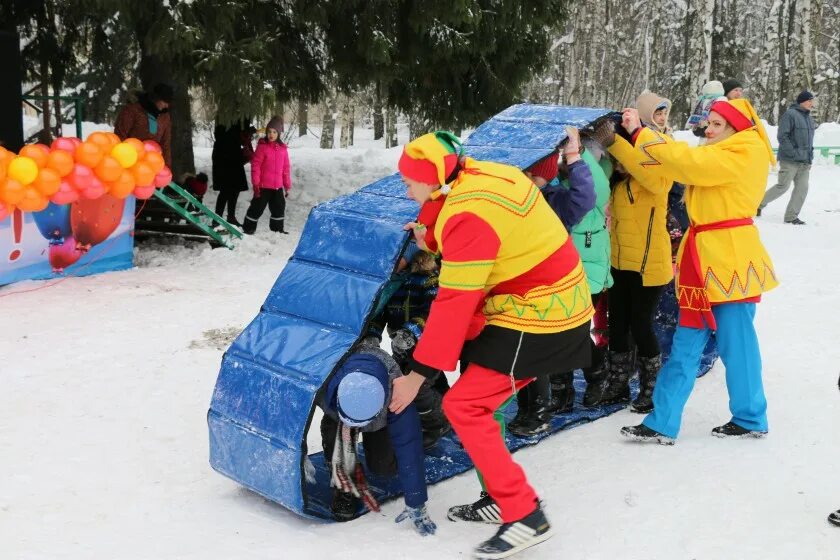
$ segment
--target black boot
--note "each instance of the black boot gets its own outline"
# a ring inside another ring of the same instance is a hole
[[[497,504],[487,492],[482,491],[479,500],[471,504],[454,506],[448,509],[447,518],[451,521],[464,521],[485,523],[502,524],[500,510]]]
[[[631,408],[633,412],[642,413],[649,413],[654,409],[652,398],[653,393],[658,375],[662,365],[661,354],[650,358],[640,357],[639,360],[640,367],[639,388],[639,393],[636,399],[632,402]]]
[[[830,514],[827,519],[829,523],[830,523],[836,526],[840,527],[840,509],[838,509],[838,510]]]
[[[714,436],[722,438],[762,438],[767,435],[767,431],[750,430],[742,427],[735,423],[730,421],[724,425],[714,428],[711,433]]]
[[[516,421],[507,426],[511,433],[521,437],[531,437],[550,430],[550,422],[553,415],[550,392],[550,383],[547,377],[539,377],[523,389],[529,389],[526,393],[527,404],[525,414],[517,414]]]
[[[474,550],[473,557],[478,560],[494,560],[509,557],[525,549],[540,543],[553,536],[551,526],[538,503],[533,512],[521,519],[512,523],[503,524],[494,536],[481,544]]]
[[[602,385],[602,391],[601,398],[598,404],[602,405],[624,403],[629,402],[630,398],[629,381],[633,374],[635,369],[635,356],[633,351],[623,352],[617,352],[609,351],[609,358],[610,365],[608,374]]]
[[[605,347],[595,347],[593,354],[592,365],[588,368],[584,369],[584,375],[587,385],[582,404],[586,407],[593,407],[598,405],[602,398],[603,391],[605,387],[604,383],[609,372],[609,367],[608,354]]]
[[[336,520],[341,521],[349,521],[356,517],[359,505],[359,499],[349,493],[342,492],[334,488],[331,506],[331,510]]]
[[[626,426],[620,429],[620,434],[634,441],[645,443],[658,443],[662,445],[674,445],[675,440],[648,427],[643,424],[635,426]]]
[[[517,402],[517,412],[513,420],[507,423],[507,427],[508,431],[512,431],[520,425],[528,416],[531,404],[530,393],[532,384],[529,384],[518,391],[516,396]]]
[[[242,224],[233,216],[229,216],[226,221],[233,226],[242,227]]]
[[[427,381],[422,384],[414,402],[418,412],[420,419],[424,449],[427,450],[434,446],[440,438],[451,430],[451,426],[444,414],[442,410],[441,395],[432,387],[430,382]]]
[[[551,407],[554,414],[570,413],[573,409],[575,400],[575,391],[573,382],[574,378],[572,371],[552,375],[550,380],[551,388]]]

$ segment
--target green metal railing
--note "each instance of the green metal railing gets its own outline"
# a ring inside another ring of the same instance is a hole
[[[840,166],[840,146],[816,146],[812,148],[814,152],[819,152],[820,156],[827,158],[833,157],[833,163]],[[774,153],[778,153],[778,148],[774,148],[773,151]]]
[[[24,95],[22,98],[24,102],[35,101],[53,101],[58,100],[67,103],[73,103],[75,111],[76,136],[81,139],[82,137],[82,114],[85,103],[85,98],[78,96],[54,96],[32,95]],[[37,111],[42,112],[41,108],[31,103],[27,103]],[[60,118],[55,119],[60,123]]]
[[[243,236],[241,231],[222,218],[199,201],[191,194],[172,181],[168,186],[162,189],[155,189],[154,196],[171,209],[221,245],[231,250],[235,247],[231,240],[232,236],[241,240]],[[178,200],[167,195],[165,191],[170,189],[175,192],[187,203],[186,207],[181,205]],[[218,231],[217,226],[221,226],[223,232]]]

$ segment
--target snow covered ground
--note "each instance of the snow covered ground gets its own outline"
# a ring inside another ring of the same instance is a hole
[[[444,516],[448,506],[475,500],[479,489],[472,472],[430,488],[430,512],[440,527],[437,536],[424,538],[393,522],[400,500],[349,524],[323,524],[302,520],[209,469],[206,414],[223,349],[254,316],[297,242],[297,235],[271,235],[264,217],[257,235],[244,240],[235,251],[157,242],[137,248],[137,269],[53,283],[21,283],[0,290],[0,559],[193,559],[200,560],[316,558],[369,559],[467,558],[473,546],[494,532],[492,527],[449,523]],[[840,297],[837,240],[840,235],[840,166],[815,165],[802,228],[782,224],[783,201],[771,205],[757,221],[783,284],[765,297],[758,311],[772,434],[763,441],[724,441],[709,437],[709,429],[729,419],[722,368],[700,380],[686,410],[683,434],[675,447],[641,446],[619,440],[618,427],[641,420],[629,411],[562,433],[516,455],[544,499],[559,536],[521,555],[533,559],[831,559],[840,552],[840,530],[825,523],[826,514],[840,507],[840,399],[837,388],[840,359]],[[321,151],[312,139],[292,143],[293,187],[289,208],[291,231],[299,232],[312,204],[355,189],[394,170],[399,153],[364,138],[351,150]],[[197,149],[198,168],[209,170],[209,149]],[[241,220],[249,197],[243,195],[238,214]]]

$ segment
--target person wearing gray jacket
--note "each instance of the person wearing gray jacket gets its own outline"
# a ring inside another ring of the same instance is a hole
[[[799,216],[808,191],[810,170],[813,158],[813,142],[816,125],[810,113],[814,103],[814,95],[806,90],[800,93],[795,101],[783,115],[780,121],[777,134],[779,144],[778,157],[780,167],[777,184],[766,192],[757,213],[760,217],[763,208],[787,192],[793,181],[794,189],[785,212],[784,222],[796,225],[805,225]]]

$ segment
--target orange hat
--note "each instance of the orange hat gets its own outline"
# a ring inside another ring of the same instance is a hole
[[[714,102],[710,108],[710,112],[714,111],[719,114],[738,132],[754,128],[766,146],[769,156],[771,164],[775,165],[776,162],[769,139],[761,121],[753,107],[747,99],[743,98],[729,100],[719,100]]]
[[[460,141],[454,134],[443,131],[437,131],[419,137],[406,145],[398,164],[399,171],[404,177],[428,184],[437,185],[444,185],[447,179],[455,169],[462,146]]]

